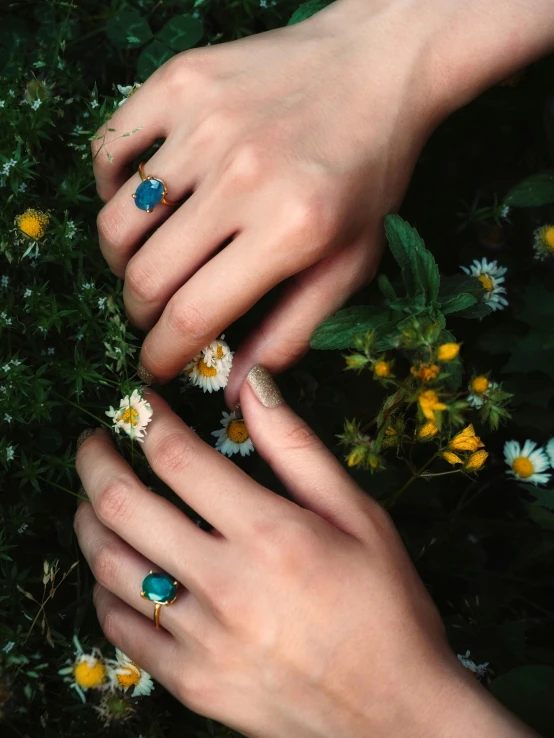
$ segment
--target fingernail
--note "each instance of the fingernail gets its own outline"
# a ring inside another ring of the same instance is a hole
[[[137,375],[146,385],[150,385],[156,382],[156,378],[143,366],[142,362],[139,361],[137,368]]]
[[[247,381],[262,404],[267,408],[272,408],[277,406],[283,402],[283,398],[273,378],[266,368],[260,364],[256,364],[250,370],[246,378]]]
[[[241,407],[240,402],[237,402],[233,410],[236,419],[242,420],[243,419]]]
[[[94,428],[88,428],[81,432],[77,439],[76,443],[76,447],[77,451],[81,447],[85,440],[95,433],[96,429]]]

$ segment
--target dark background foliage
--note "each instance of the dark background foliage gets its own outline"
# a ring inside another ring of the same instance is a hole
[[[111,297],[120,306],[120,287],[104,265],[95,242],[94,220],[99,207],[91,176],[88,142],[105,109],[88,107],[95,88],[99,99],[118,97],[113,87],[141,80],[172,54],[198,44],[224,42],[286,24],[298,7],[297,0],[261,3],[256,0],[126,0],[28,1],[2,3],[0,30],[1,99],[15,86],[18,99],[31,93],[45,98],[35,117],[0,109],[0,153],[8,160],[16,149],[29,160],[0,192],[1,235],[0,272],[10,276],[10,287],[2,292],[3,307],[16,312],[29,285],[38,297],[13,330],[1,329],[0,365],[19,355],[24,367],[11,376],[10,423],[3,422],[0,439],[17,447],[17,460],[0,471],[0,649],[8,640],[17,643],[10,655],[0,652],[0,722],[6,736],[99,735],[107,732],[88,705],[81,705],[56,674],[71,650],[71,637],[76,630],[87,645],[103,644],[90,599],[92,579],[84,561],[71,572],[46,609],[54,649],[38,626],[28,633],[38,608],[17,586],[41,600],[43,561],[59,560],[62,572],[80,558],[71,527],[76,502],[61,488],[79,489],[72,465],[77,434],[119,397],[118,385],[132,377],[140,336],[127,327],[118,333],[110,316],[94,309],[99,296]],[[545,735],[554,735],[554,716],[551,697],[554,686],[554,490],[537,491],[507,480],[501,452],[506,439],[546,441],[553,436],[554,354],[554,273],[551,261],[538,266],[531,249],[535,227],[554,220],[554,205],[511,210],[507,220],[496,221],[487,210],[523,177],[554,167],[554,59],[548,58],[530,67],[515,84],[497,86],[445,122],[430,140],[421,157],[401,213],[417,229],[446,275],[477,258],[497,259],[508,268],[509,308],[482,321],[451,320],[448,327],[462,341],[466,373],[491,371],[514,394],[512,422],[488,439],[489,465],[474,481],[458,476],[414,483],[391,512],[425,583],[440,609],[456,654],[470,649],[477,662],[489,661],[494,674],[489,688]],[[340,352],[311,352],[279,381],[287,399],[338,455],[337,437],[346,418],[373,418],[382,398],[382,389],[366,375],[346,382]],[[228,730],[191,713],[159,689],[141,701],[133,721],[112,730],[114,735],[177,736],[226,735]],[[15,216],[27,207],[49,209],[56,223],[51,242],[32,269],[29,259],[7,258]],[[218,425],[223,399],[186,391],[176,381],[163,391],[178,412],[206,438]],[[352,472],[367,493],[382,498],[405,483],[407,473],[392,468],[374,476]],[[233,348],[255,323],[275,295],[269,295],[226,334]],[[121,372],[105,355],[104,343],[115,331],[125,346]],[[257,480],[283,491],[257,457],[241,462]],[[79,225],[78,239],[70,245],[62,234],[68,216]],[[387,253],[382,269],[391,276],[396,270]],[[295,20],[326,3],[310,2]],[[355,302],[366,303],[374,293],[370,287]],[[7,398],[0,397],[0,418],[8,411]],[[19,182],[28,183],[26,194],[18,194]],[[48,346],[57,349],[54,359],[45,354]],[[82,285],[94,281],[92,296]],[[45,324],[46,337],[36,328]]]

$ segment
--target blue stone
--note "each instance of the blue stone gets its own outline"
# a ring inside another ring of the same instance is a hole
[[[158,179],[153,178],[144,180],[140,183],[136,190],[134,199],[136,206],[142,210],[149,211],[160,203],[164,195],[164,184]]]
[[[177,591],[177,587],[171,577],[164,573],[150,573],[144,580],[142,586],[143,595],[152,602],[166,603],[170,602],[176,597]]]

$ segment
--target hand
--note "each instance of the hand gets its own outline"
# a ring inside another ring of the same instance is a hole
[[[149,332],[142,349],[141,363],[159,381],[168,380],[182,369],[188,360],[276,285],[290,278],[279,300],[237,354],[228,392],[229,405],[234,405],[247,368],[259,361],[275,372],[294,362],[307,348],[313,329],[374,275],[382,251],[382,216],[398,208],[420,149],[440,115],[420,56],[429,19],[406,24],[397,3],[341,1],[304,23],[235,42],[179,54],[157,71],[117,112],[99,132],[107,137],[93,143],[95,173],[99,195],[107,202],[98,217],[100,246],[113,272],[125,279],[124,296],[127,311],[134,324]],[[136,209],[132,196],[141,178],[127,166],[160,136],[167,140],[146,164],[145,171],[165,180],[170,200],[188,198],[178,209],[160,205],[150,214]],[[139,131],[127,137],[120,136],[140,127]]]
[[[80,505],[74,522],[79,542],[98,582],[94,601],[105,636],[190,708],[251,736],[310,738],[460,738],[468,735],[509,738],[532,735],[503,710],[459,663],[448,647],[440,617],[415,571],[388,515],[356,486],[342,466],[281,399],[269,375],[260,367],[251,370],[239,396],[254,446],[288,488],[292,502],[262,487],[185,426],[158,395],[148,395],[155,412],[144,442],[144,452],[155,473],[215,528],[211,534],[200,529],[171,503],[147,489],[118,454],[105,431],[94,433],[80,446],[77,469],[91,502]],[[153,604],[140,598],[142,580],[149,571],[163,569],[184,585],[176,602],[161,611],[162,631],[153,629]]]

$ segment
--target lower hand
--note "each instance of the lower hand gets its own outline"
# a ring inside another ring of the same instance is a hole
[[[439,615],[417,574],[388,515],[351,480],[348,473],[310,430],[281,400],[270,377],[260,369],[249,374],[240,394],[242,409],[255,447],[286,486],[291,502],[263,487],[195,435],[155,393],[148,396],[155,412],[142,447],[154,472],[188,504],[214,526],[213,532],[203,531],[173,505],[144,486],[114,448],[106,431],[98,431],[83,442],[77,457],[77,468],[91,503],[81,504],[74,523],[80,544],[98,582],[93,599],[106,637],[190,708],[251,736],[310,738],[455,738],[468,735],[509,738],[531,734],[514,722],[461,665],[449,649]],[[162,569],[183,584],[176,603],[161,609],[161,631],[152,624],[154,604],[141,598],[141,582],[149,571]]]

